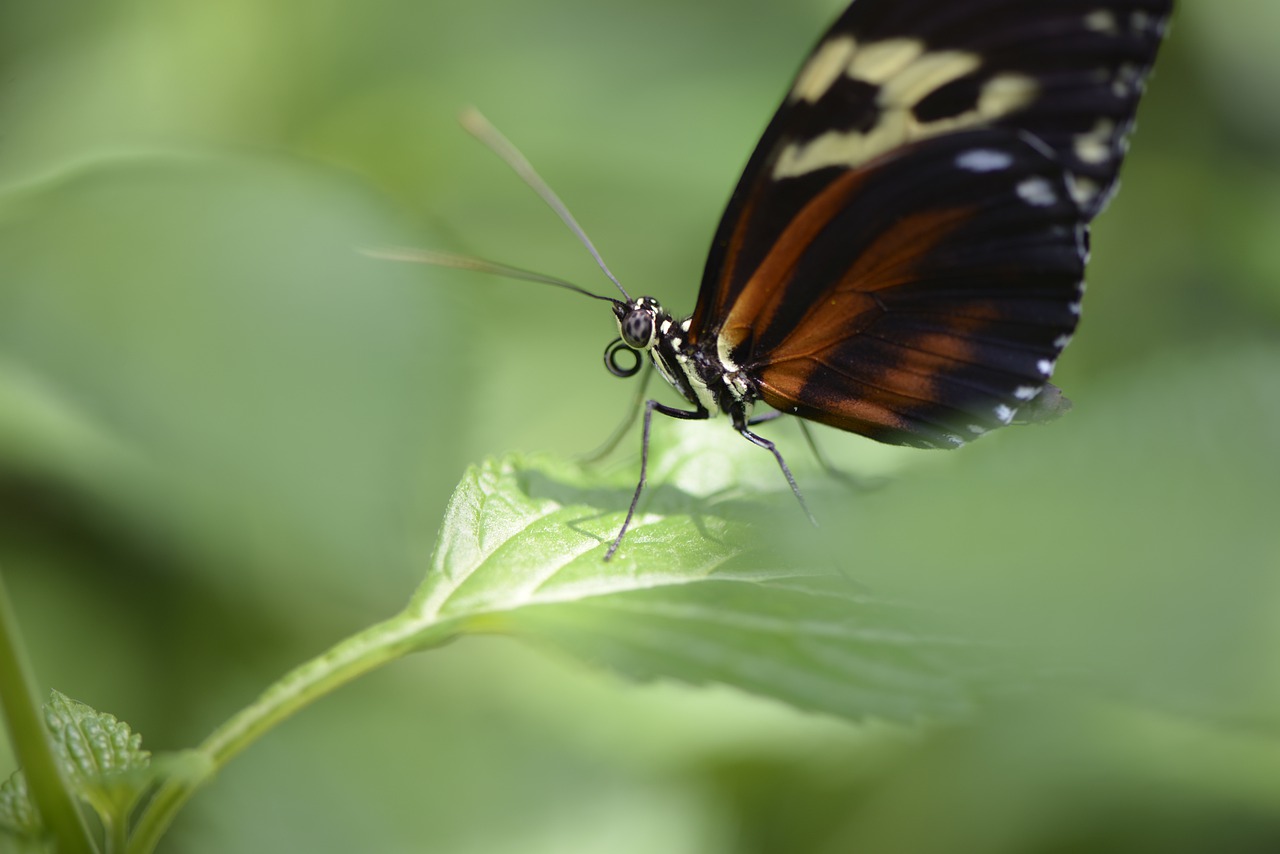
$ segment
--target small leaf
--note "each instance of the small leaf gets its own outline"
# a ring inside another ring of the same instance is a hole
[[[148,752],[141,749],[141,736],[133,733],[128,725],[109,714],[101,713],[54,690],[42,709],[56,757],[76,794],[94,809],[110,837],[119,835],[140,795],[148,788],[156,775]],[[0,830],[38,847],[45,834],[45,829],[30,800],[24,775],[19,770],[0,786]]]
[[[21,771],[16,771],[0,785],[0,834],[7,833],[20,839],[34,841],[42,835],[43,829],[40,820],[33,807],[27,789],[25,778]]]
[[[92,806],[107,827],[123,826],[138,798],[151,781],[151,775],[146,772],[150,763],[150,754],[141,748],[141,736],[133,733],[128,725],[109,714],[101,713],[54,690],[45,708],[45,719],[60,760],[70,772],[77,794]]]
[[[871,716],[901,719],[963,716],[972,710],[980,685],[961,678],[956,653],[967,645],[934,633],[920,613],[864,595],[849,580],[822,567],[797,565],[767,551],[754,531],[805,522],[788,491],[776,511],[766,498],[744,502],[741,483],[750,480],[752,496],[758,494],[751,467],[774,465],[772,458],[743,443],[741,452],[708,427],[698,439],[657,453],[663,475],[654,478],[635,524],[613,562],[602,559],[619,526],[631,491],[628,476],[604,477],[570,464],[542,457],[509,456],[484,462],[467,473],[452,499],[433,564],[410,609],[411,618],[434,625],[453,621],[460,630],[499,632],[546,640],[573,654],[639,678],[672,678],[695,684],[722,683],[805,708],[857,718]],[[664,482],[672,479],[681,484],[712,483],[713,494],[698,497]],[[720,476],[691,470],[711,466]],[[771,475],[786,489],[775,467]]]

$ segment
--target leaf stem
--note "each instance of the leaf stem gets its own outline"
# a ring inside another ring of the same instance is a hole
[[[452,622],[424,622],[420,614],[411,610],[374,625],[338,643],[327,651],[290,671],[261,694],[257,700],[239,712],[208,736],[195,751],[207,760],[200,774],[171,777],[160,786],[140,817],[131,835],[127,854],[150,854],[181,807],[231,759],[275,726],[296,712],[352,680],[410,652],[442,645],[456,637],[458,626]]]
[[[56,850],[65,854],[90,854],[97,851],[86,819],[78,805],[53,751],[37,697],[36,681],[30,667],[9,595],[0,573],[0,700],[15,754],[23,771],[32,800],[44,826],[54,838]]]

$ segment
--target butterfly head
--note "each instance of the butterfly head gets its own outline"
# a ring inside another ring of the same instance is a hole
[[[651,350],[663,335],[670,330],[672,321],[668,314],[657,301],[649,297],[642,297],[632,300],[612,300],[619,336],[605,350],[605,365],[611,373],[619,377],[633,377],[640,369],[642,362],[642,354]],[[630,359],[619,362],[619,353],[629,353]]]
[[[621,340],[630,348],[637,351],[649,351],[657,342],[662,322],[671,319],[657,301],[649,297],[641,297],[628,302],[616,301],[613,306]]]

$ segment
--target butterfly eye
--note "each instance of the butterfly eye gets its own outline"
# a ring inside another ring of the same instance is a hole
[[[639,350],[647,350],[653,345],[654,331],[654,316],[651,310],[645,309],[635,309],[627,312],[620,322],[619,327],[622,338],[628,347]]]

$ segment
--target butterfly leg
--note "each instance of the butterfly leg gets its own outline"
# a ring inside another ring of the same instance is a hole
[[[648,383],[654,372],[652,364],[648,364],[644,369],[642,377],[624,418],[605,441],[595,449],[581,458],[584,463],[594,463],[609,455],[634,424],[644,402]]]
[[[772,421],[784,415],[783,411],[771,410],[768,412],[754,416],[747,421],[747,426],[754,426]]]
[[[803,435],[814,457],[821,467],[828,475],[854,489],[863,490],[877,488],[883,484],[879,481],[866,481],[848,473],[835,466],[826,456],[817,443],[807,422],[801,418],[797,420]],[[747,426],[751,427],[772,421],[787,414],[775,409],[760,415],[754,416],[747,421]]]
[[[690,411],[682,410],[664,405],[650,398],[645,404],[642,435],[642,448],[640,476],[621,529],[605,555],[604,560],[609,561],[620,546],[622,540],[632,521],[641,494],[646,483],[652,414],[656,411],[667,416],[684,420],[703,420],[710,417],[710,412],[699,405],[698,410]]]
[[[751,424],[773,419],[769,417],[764,417],[758,421],[748,421],[742,408],[737,406],[731,413],[735,429],[745,438],[754,444],[771,452],[778,463],[792,491],[810,522],[816,527],[818,523],[809,508],[789,468],[774,443],[751,432],[749,428]]]
[[[883,479],[863,479],[850,474],[835,466],[826,456],[817,443],[807,422],[802,419],[797,419],[803,434],[814,457],[822,468],[828,475],[854,489],[859,490],[869,490],[878,488],[884,484]]]

